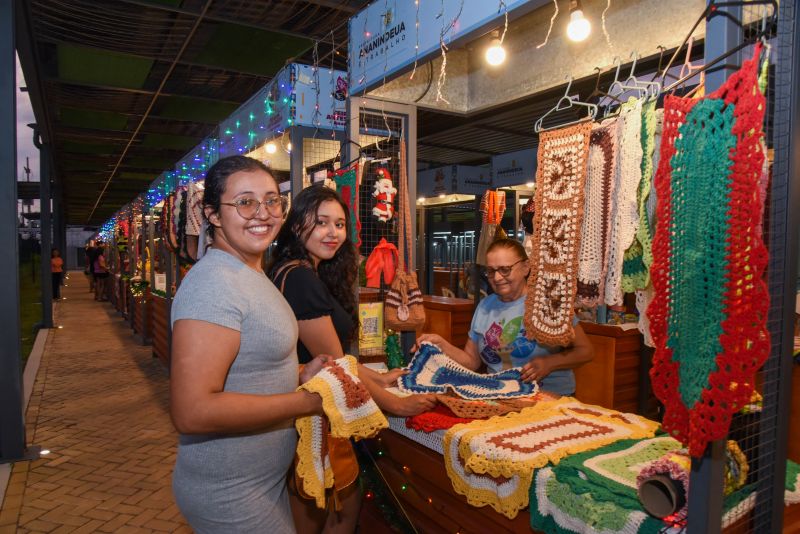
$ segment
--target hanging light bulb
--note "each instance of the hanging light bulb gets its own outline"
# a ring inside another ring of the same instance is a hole
[[[275,144],[276,143],[270,142],[266,144],[265,149],[268,154],[272,154],[276,153],[277,149],[277,148]]]
[[[292,149],[292,144],[290,141],[287,146],[287,152],[291,153]]]
[[[493,67],[501,65],[506,60],[506,52],[502,45],[500,39],[496,38],[491,41],[491,42],[485,53],[486,62]]]
[[[567,27],[567,36],[573,41],[579,42],[585,40],[589,35],[591,31],[591,24],[584,16],[580,0],[570,0],[570,20]]]

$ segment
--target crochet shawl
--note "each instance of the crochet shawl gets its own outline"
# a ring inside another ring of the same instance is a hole
[[[652,159],[655,147],[655,133],[656,123],[655,110],[656,102],[652,100],[642,104],[641,144],[642,148],[641,171],[641,178],[637,194],[638,218],[638,226],[633,242],[623,256],[623,274],[621,282],[621,286],[624,292],[629,293],[643,289],[649,284],[649,269],[652,262],[652,233],[647,214],[647,201],[650,193],[653,175],[653,164]]]
[[[692,456],[701,456],[708,441],[725,438],[732,415],[750,400],[756,373],[768,355],[770,342],[766,325],[769,297],[763,277],[768,253],[757,230],[763,209],[758,187],[764,156],[761,145],[765,98],[757,88],[757,65],[761,46],[757,44],[755,54],[716,91],[700,101],[667,95],[659,167],[655,181],[658,199],[656,232],[653,245],[654,261],[651,272],[656,297],[648,309],[656,349],[650,373],[655,394],[665,406],[663,427],[686,446]]]
[[[298,434],[296,473],[302,478],[305,493],[316,500],[317,507],[325,508],[325,489],[333,487],[334,478],[325,444],[324,436],[329,422],[331,435],[335,437],[360,439],[374,436],[380,430],[388,427],[388,422],[357,375],[357,363],[354,357],[347,355],[329,363],[310,380],[297,389],[321,395],[325,416],[315,415],[298,418],[295,422]]]
[[[534,236],[530,266],[533,275],[529,277],[524,319],[527,336],[542,344],[557,346],[569,345],[574,338],[573,319],[573,307],[577,290],[578,264],[584,203],[584,193],[589,145],[592,123],[584,122],[573,126],[541,133],[538,154],[538,163],[536,180]]]
[[[607,269],[606,257],[610,235],[610,219],[611,215],[617,152],[616,119],[610,119],[593,128],[590,139],[583,223],[581,233],[576,304],[588,307],[595,307],[601,303]]]
[[[624,254],[633,241],[638,228],[639,218],[637,198],[641,177],[642,148],[641,141],[642,113],[642,101],[632,98],[622,105],[617,123],[617,142],[619,147],[615,177],[614,197],[609,248],[607,256],[608,262],[604,299],[607,305],[620,305],[624,301],[621,283],[624,258]]]
[[[423,342],[407,368],[409,372],[398,379],[398,386],[401,391],[412,393],[444,393],[451,391],[464,399],[494,399],[524,397],[538,393],[538,383],[522,382],[520,368],[514,368],[491,374],[480,374],[465,368],[444,354],[439,347],[427,342]]]

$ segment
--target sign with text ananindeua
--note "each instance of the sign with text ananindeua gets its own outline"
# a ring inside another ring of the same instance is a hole
[[[463,0],[417,1],[408,0],[400,2],[373,2],[349,21],[349,70],[352,95],[372,87],[380,80],[389,80],[394,74],[411,65],[417,60],[425,61],[440,50],[441,40],[448,47],[458,43],[460,39],[474,38],[502,23],[507,10],[510,19],[528,12],[541,5],[542,0],[507,0],[503,3],[496,0]]]

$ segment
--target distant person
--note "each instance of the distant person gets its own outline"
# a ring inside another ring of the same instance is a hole
[[[60,289],[63,282],[63,260],[60,256],[60,250],[54,247],[51,252],[51,264],[52,286],[52,296],[54,300],[61,300],[61,294]]]
[[[95,283],[95,301],[107,301],[107,288],[109,276],[109,273],[104,252],[104,247],[102,243],[98,243],[97,251],[95,255],[95,258],[92,264]]]
[[[85,249],[85,266],[84,273],[87,277],[89,282],[89,292],[95,293],[95,279],[93,270],[93,266],[97,251],[96,245],[94,240],[90,240]]]

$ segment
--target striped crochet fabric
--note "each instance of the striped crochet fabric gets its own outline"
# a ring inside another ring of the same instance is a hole
[[[530,260],[532,276],[529,277],[524,319],[527,337],[545,345],[562,346],[570,344],[574,340],[573,309],[577,288],[579,254],[584,205],[584,194],[589,146],[592,124],[585,122],[573,126],[540,133],[536,182],[533,250]]]
[[[521,372],[519,368],[508,369],[494,374],[480,374],[465,368],[444,354],[439,347],[430,343],[423,342],[407,367],[409,372],[398,379],[398,386],[401,391],[412,393],[445,393],[450,391],[465,399],[504,399],[530,396],[538,393],[538,384],[521,381]]]
[[[768,254],[758,230],[764,202],[757,192],[765,155],[761,147],[765,99],[757,87],[758,58],[762,47],[757,44],[755,55],[718,90],[699,101],[667,95],[659,166],[656,179],[658,202],[651,274],[656,296],[648,311],[656,349],[650,373],[655,394],[665,406],[664,428],[688,447],[691,456],[701,456],[708,441],[724,438],[728,431],[731,415],[750,401],[756,373],[768,355],[770,343],[766,325],[769,297],[763,276]]]
[[[601,303],[607,269],[606,257],[610,235],[610,221],[611,215],[617,152],[616,119],[610,119],[594,127],[590,138],[584,212],[580,245],[576,304],[593,308]]]
[[[638,228],[639,216],[637,198],[641,177],[642,148],[641,144],[642,102],[631,97],[628,102],[622,104],[617,123],[617,142],[619,147],[615,177],[614,197],[612,214],[611,233],[607,257],[608,265],[605,287],[604,302],[609,305],[619,305],[623,303],[622,277],[624,254],[633,241]]]
[[[203,220],[203,208],[204,186],[203,182],[190,182],[188,185],[187,208],[186,231],[186,235],[198,236],[200,234]]]
[[[538,393],[530,397],[522,397],[514,399],[502,399],[490,400],[486,399],[478,400],[467,400],[454,395],[438,395],[438,401],[448,407],[456,416],[477,419],[485,419],[491,417],[520,411],[525,408],[534,407],[538,402],[556,400],[557,396],[539,390]]]
[[[333,487],[334,479],[327,451],[324,446],[325,442],[324,438],[329,422],[331,435],[335,437],[360,439],[374,436],[380,430],[388,427],[388,422],[357,376],[357,363],[354,357],[347,355],[329,363],[309,381],[302,385],[297,389],[319,394],[322,398],[325,417],[317,415],[298,418],[295,424],[298,431],[297,458],[296,471],[303,481],[305,493],[314,498],[318,508],[325,508],[325,489]]]

